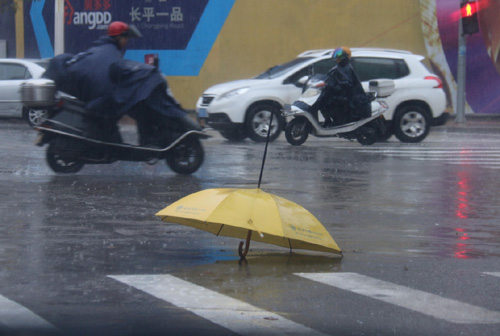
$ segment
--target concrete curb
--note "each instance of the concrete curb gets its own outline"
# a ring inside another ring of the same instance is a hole
[[[431,131],[461,132],[462,133],[500,133],[500,114],[496,115],[490,115],[478,114],[476,115],[466,115],[464,122],[460,123],[456,121],[456,116],[452,115],[449,119],[445,125],[432,127]]]

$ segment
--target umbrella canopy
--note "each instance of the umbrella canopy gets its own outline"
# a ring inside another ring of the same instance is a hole
[[[240,257],[246,255],[250,239],[256,241],[294,249],[302,249],[340,254],[342,253],[339,247],[323,226],[313,215],[300,205],[275,195],[265,192],[260,189],[244,189],[221,188],[217,189],[208,189],[187,196],[160,211],[156,215],[166,222],[176,223],[193,227],[218,235],[247,239],[246,252],[242,255],[240,246]]]

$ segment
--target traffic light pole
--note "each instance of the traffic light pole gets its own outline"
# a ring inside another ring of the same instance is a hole
[[[464,35],[463,32],[462,22],[459,22],[458,43],[458,51],[457,74],[457,90],[456,113],[456,123],[463,123],[466,121],[465,116],[465,94],[466,72],[466,47],[467,35]],[[462,21],[462,18],[459,19]]]

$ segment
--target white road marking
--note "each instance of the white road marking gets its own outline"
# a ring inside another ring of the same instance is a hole
[[[418,157],[412,156],[414,157],[410,157],[415,160],[436,161],[443,161],[461,163],[461,162],[468,163],[466,162],[473,163],[485,163],[496,162],[500,162],[500,159],[485,158],[483,157],[479,158],[453,157]]]
[[[461,160],[454,162],[456,161],[448,161],[444,160],[444,162],[448,164],[465,165],[479,165],[483,166],[488,165],[496,165],[500,164],[500,160],[492,161],[485,160],[477,161],[469,161],[465,160],[459,161]]]
[[[319,332],[294,322],[274,313],[269,312],[233,298],[221,294],[170,275],[110,275],[109,277],[138,289],[181,308],[185,309],[199,316],[241,335],[325,335]]]
[[[455,323],[466,324],[491,324],[500,323],[500,313],[454,300],[441,297],[436,295],[394,284],[365,276],[355,273],[295,273],[295,275],[348,291],[352,292],[389,303],[440,319]]]
[[[408,148],[382,148],[372,147],[370,148],[358,149],[358,152],[365,153],[378,154],[389,157],[404,158],[419,161],[441,161],[447,164],[462,165],[477,165],[483,168],[495,169],[499,169],[500,165],[500,150],[494,149],[454,148],[448,148],[444,149],[436,148],[430,149]]]
[[[500,272],[482,272],[485,274],[491,275],[493,276],[500,277]]]
[[[460,154],[464,155],[481,154],[496,155],[500,154],[500,150],[490,150],[458,149],[437,150],[421,149],[361,149],[357,152],[371,153],[390,154],[417,154],[434,155],[453,154],[455,155]]]
[[[45,320],[21,305],[1,295],[0,296],[0,325],[4,325],[14,330],[22,329],[52,332],[56,332],[58,330],[54,326]]]
[[[400,153],[383,153],[383,155],[394,157],[414,157],[418,156],[419,157],[439,157],[458,158],[456,157],[463,158],[482,157],[495,158],[499,158],[500,154],[495,154],[471,153],[464,154],[454,153],[437,153],[433,154],[427,153],[414,153],[402,152]]]

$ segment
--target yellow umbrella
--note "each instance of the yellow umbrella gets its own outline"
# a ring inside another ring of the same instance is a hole
[[[244,258],[248,251],[250,239],[255,241],[268,243],[292,249],[301,249],[342,254],[341,250],[320,222],[309,212],[301,206],[283,198],[263,191],[259,189],[245,189],[220,188],[203,190],[187,196],[160,211],[156,215],[166,222],[176,223],[193,227],[218,235],[247,239],[245,248],[242,252],[243,241],[239,246],[240,257]]]

